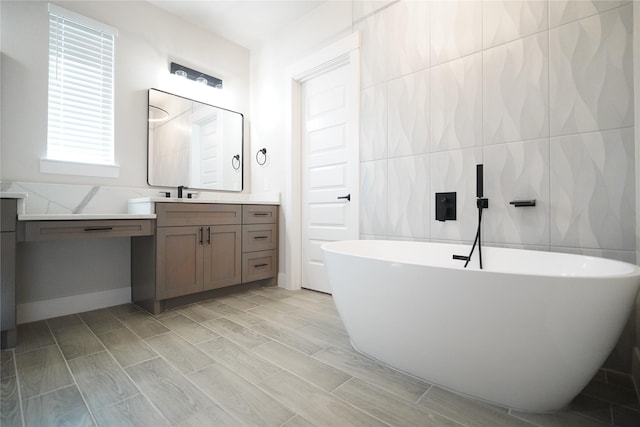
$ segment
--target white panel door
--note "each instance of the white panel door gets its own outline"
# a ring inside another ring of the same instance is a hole
[[[302,287],[329,293],[331,290],[322,259],[321,245],[325,242],[358,238],[358,149],[357,132],[353,131],[357,124],[357,91],[350,87],[351,64],[346,63],[304,81],[301,86],[301,184],[302,216]],[[350,196],[350,201],[343,197]]]

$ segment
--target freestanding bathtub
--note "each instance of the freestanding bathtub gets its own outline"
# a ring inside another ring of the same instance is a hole
[[[578,255],[487,247],[483,248],[483,270],[478,270],[476,254],[467,269],[463,268],[464,261],[452,260],[452,254],[468,255],[469,246],[433,243],[362,240],[325,243],[322,248],[335,303],[355,349],[390,366],[447,389],[506,407],[528,411],[558,410],[568,404],[592,378],[614,347],[633,307],[640,280],[640,267],[623,262]]]

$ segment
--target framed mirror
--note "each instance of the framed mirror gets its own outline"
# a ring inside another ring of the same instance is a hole
[[[150,89],[148,95],[148,184],[152,186],[173,187],[183,186],[194,189],[230,191],[241,191],[243,187],[243,136],[244,116],[239,113],[155,89]]]

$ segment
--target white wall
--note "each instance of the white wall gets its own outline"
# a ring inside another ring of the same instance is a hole
[[[352,2],[352,29],[344,20],[350,12],[332,13],[341,26],[325,26],[318,37],[314,24],[323,24],[324,12],[339,5],[326,5],[283,33],[288,39],[276,38],[258,53],[252,52],[252,115],[266,120],[253,123],[253,144],[273,143],[273,152],[282,153],[283,130],[271,124],[287,122],[283,96],[283,68],[346,32],[361,31],[360,228],[363,238],[423,240],[472,243],[476,230],[475,189],[475,164],[485,164],[485,196],[489,198],[489,208],[484,215],[484,242],[492,245],[588,254],[634,262],[636,258],[636,178],[633,103],[632,2],[552,1],[450,1]],[[457,191],[457,221],[435,222],[434,192]],[[612,359],[611,366],[628,371],[633,338],[632,321]],[[282,164],[272,165],[271,170],[256,170],[252,181],[255,191],[265,182],[276,183],[283,192]],[[513,208],[508,201],[520,199],[537,199],[536,208]],[[289,270],[285,255],[281,271]],[[299,238],[289,233],[285,239]]]
[[[280,228],[280,278],[279,285],[292,289],[299,288],[299,284],[291,284],[289,274],[291,269],[290,260],[290,239],[299,239],[299,234],[285,228],[290,221],[286,214],[290,209],[291,201],[287,196],[286,168],[288,167],[287,148],[283,143],[291,136],[286,134],[285,124],[287,120],[285,113],[289,100],[285,99],[287,91],[285,77],[287,68],[322,47],[351,33],[352,9],[352,2],[327,2],[321,6],[283,30],[259,49],[251,52],[251,156],[252,165],[251,174],[251,188],[254,193],[276,191],[282,194]],[[264,166],[258,166],[254,159],[255,153],[263,147],[267,148],[268,160]]]
[[[2,57],[0,76],[1,112],[0,156],[2,189],[13,188],[12,183],[19,183],[20,188],[36,188],[43,194],[32,194],[31,203],[41,205],[43,213],[67,210],[70,199],[75,207],[88,194],[98,194],[103,204],[110,194],[153,195],[155,190],[147,188],[147,90],[153,87],[240,112],[248,118],[249,102],[249,51],[216,35],[189,24],[144,1],[113,2],[105,1],[53,2],[60,6],[117,28],[115,71],[115,143],[116,161],[120,167],[120,176],[116,179],[45,174],[39,171],[39,161],[46,155],[48,51],[48,3],[43,1],[1,1],[0,6],[0,34]],[[19,244],[18,252],[21,259],[17,273],[19,281],[18,301],[22,304],[126,287],[130,286],[130,252],[129,239],[113,239]],[[221,92],[182,81],[169,74],[169,64],[173,61],[223,79],[225,89]],[[27,198],[27,212],[36,211]],[[249,140],[245,139],[245,156],[249,151]],[[246,179],[244,192],[250,191]],[[123,201],[118,199],[114,204],[122,205]],[[55,190],[46,184],[56,184]]]
[[[146,119],[147,89],[154,87],[183,95],[196,96],[201,100],[246,113],[249,107],[249,54],[248,50],[185,22],[144,1],[113,2],[101,1],[71,2],[54,2],[60,6],[115,27],[119,30],[115,51],[115,127],[116,161],[120,166],[120,178],[114,179],[41,174],[39,170],[39,160],[46,155],[48,55],[48,21],[47,2],[2,1],[0,5],[2,9],[2,96],[2,180],[48,182],[139,187],[146,187]],[[224,99],[213,89],[190,93],[168,74],[171,60],[224,79]]]

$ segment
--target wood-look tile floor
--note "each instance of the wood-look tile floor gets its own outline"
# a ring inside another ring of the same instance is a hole
[[[602,370],[566,410],[554,413],[536,414],[508,410],[460,396],[403,374],[354,352],[330,296],[309,291],[288,291],[277,288],[263,288],[176,309],[154,317],[130,304],[21,325],[18,330],[19,344],[15,349],[1,352],[1,426],[285,426],[520,426],[640,426],[640,405],[634,385],[629,376]]]

